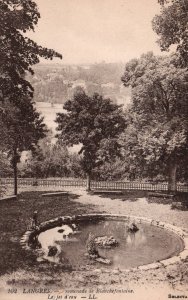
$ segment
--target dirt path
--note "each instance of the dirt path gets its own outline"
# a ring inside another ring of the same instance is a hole
[[[85,191],[76,189],[73,191],[81,196],[75,200],[83,204],[91,204],[96,206],[98,211],[101,211],[109,213],[133,215],[151,218],[155,220],[163,221],[178,226],[182,228],[188,229],[188,211],[172,210],[170,204],[161,204],[148,202],[147,198],[145,197],[133,199],[130,194],[130,201],[128,195],[125,200],[122,200],[123,197],[118,197],[114,196],[112,200],[111,198],[97,195],[90,195]],[[71,189],[66,189],[69,190]]]

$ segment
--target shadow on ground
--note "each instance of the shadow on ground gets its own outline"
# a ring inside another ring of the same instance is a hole
[[[122,191],[122,194],[116,194],[112,192],[99,193],[101,192],[99,191],[98,190],[97,196],[101,197],[102,198],[108,198],[112,200],[117,199],[121,200],[122,201],[132,201],[132,202],[140,200],[138,199],[140,198],[147,197],[147,193],[146,191],[130,190]],[[93,192],[90,193],[93,194]]]
[[[174,196],[173,198],[163,197],[153,197],[151,196],[147,197],[147,199],[148,203],[152,203],[163,204],[171,205],[171,209],[181,210],[184,211],[188,210],[188,193],[181,192],[177,192]]]
[[[30,223],[30,220],[33,216],[33,212],[37,209],[38,215],[39,223],[49,220],[53,218],[66,215],[67,216],[75,215],[76,214],[89,213],[93,211],[93,205],[83,205],[78,202],[72,200],[78,199],[79,195],[70,193],[68,196],[56,196],[44,198],[40,195],[46,192],[33,191],[31,192],[21,192],[17,200],[12,200],[0,201],[0,241],[1,245],[0,250],[0,275],[20,269],[29,270],[31,267],[33,270],[40,267],[36,260],[36,253],[22,249],[20,244],[20,240],[22,236],[27,229]],[[44,267],[48,272],[50,271],[49,267]]]
[[[180,210],[184,210],[184,211],[188,210],[188,193],[181,192],[177,192],[177,194],[172,198],[168,197],[168,193],[169,192],[162,191],[161,194],[164,195],[166,194],[167,196],[153,196],[149,195],[150,191],[127,190],[126,190],[122,190],[122,194],[118,194],[114,193],[113,195],[113,191],[109,192],[107,191],[103,192],[97,191],[97,195],[102,198],[107,198],[111,200],[117,200],[117,199],[121,201],[129,201],[133,202],[138,201],[142,198],[146,198],[144,199],[149,203],[153,203],[167,205],[171,205],[172,210],[173,209]],[[94,194],[91,190],[91,195]]]

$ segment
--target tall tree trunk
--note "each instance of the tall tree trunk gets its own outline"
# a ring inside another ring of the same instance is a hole
[[[14,178],[14,195],[17,195],[17,164],[16,160],[13,164]]]
[[[19,161],[20,157],[18,153],[17,152],[17,148],[15,147],[13,151],[13,155],[12,162],[14,177],[14,195],[17,195],[17,188],[18,190],[17,181],[17,165]]]
[[[175,159],[171,159],[171,160],[169,164],[169,170],[168,185],[168,191],[171,192],[175,193],[177,190],[176,172],[177,170],[177,163]]]
[[[91,191],[91,174],[89,173],[87,173],[87,180],[86,189],[87,191]]]

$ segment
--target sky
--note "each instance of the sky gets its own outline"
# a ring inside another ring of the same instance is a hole
[[[57,58],[54,62],[68,64],[86,64],[104,61],[109,62],[126,62],[131,59],[140,56],[141,54],[152,50],[156,55],[161,53],[158,45],[156,44],[157,36],[152,30],[151,21],[154,15],[160,12],[160,7],[156,0],[36,0],[41,17],[34,33],[28,35],[39,44],[46,47],[51,48],[61,53],[63,57],[62,63]]]

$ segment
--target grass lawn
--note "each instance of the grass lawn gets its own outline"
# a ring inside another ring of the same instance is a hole
[[[0,275],[14,271],[18,269],[30,270],[31,268],[34,270],[41,270],[41,265],[37,263],[35,255],[33,252],[24,250],[19,243],[22,236],[27,229],[29,223],[29,219],[32,218],[34,210],[38,210],[39,218],[39,223],[56,217],[66,215],[71,215],[89,212],[89,205],[82,205],[77,202],[71,201],[79,196],[70,193],[69,198],[60,196],[44,198],[40,196],[43,192],[34,191],[32,192],[23,192],[19,195],[17,200],[0,201],[0,240],[1,244],[0,251]],[[43,268],[44,270],[49,271],[48,268]]]

